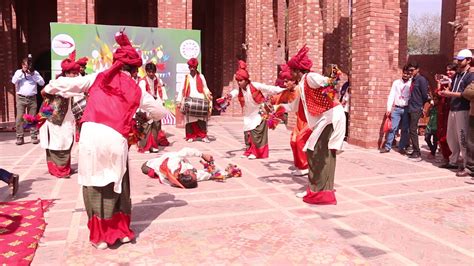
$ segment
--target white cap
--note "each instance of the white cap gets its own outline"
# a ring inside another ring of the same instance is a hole
[[[455,58],[457,60],[464,60],[466,58],[471,58],[473,57],[472,52],[468,49],[464,49],[460,51]]]

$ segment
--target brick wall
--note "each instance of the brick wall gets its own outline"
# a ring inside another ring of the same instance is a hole
[[[0,42],[4,48],[0,50],[0,64],[3,68],[0,72],[0,107],[1,105],[0,114],[0,128],[7,126],[11,129],[14,125],[15,115],[15,92],[14,87],[11,83],[11,78],[14,72],[17,68],[17,46],[16,37],[17,33],[16,20],[16,14],[13,8],[11,0],[0,0],[0,13],[3,25],[3,26],[0,30]]]
[[[57,21],[61,23],[87,23],[89,18],[88,13],[89,12],[94,9],[93,5],[95,4],[93,0],[91,6],[88,6],[86,0],[62,0],[57,2]],[[94,22],[89,22],[92,23]]]
[[[352,12],[353,19],[352,32],[352,68],[351,72],[352,92],[350,115],[351,116],[349,142],[363,147],[378,147],[383,142],[381,131],[387,97],[393,80],[399,76],[399,58],[400,4],[400,0],[390,1],[376,0],[370,1],[354,0]]]
[[[456,21],[464,24],[463,28],[456,37],[454,45],[454,54],[457,54],[458,51],[462,49],[469,48],[471,49],[474,48],[474,0],[456,0]]]
[[[158,18],[158,27],[161,28],[192,29],[192,13],[193,0],[173,0],[175,1],[167,0],[157,0]]]

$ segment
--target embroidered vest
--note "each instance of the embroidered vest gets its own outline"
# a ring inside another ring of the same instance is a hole
[[[305,76],[304,85],[304,92],[306,105],[309,113],[314,116],[317,116],[331,109],[339,104],[339,103],[332,100],[327,96],[323,94],[324,87],[314,89],[310,87],[307,81],[307,76]]]

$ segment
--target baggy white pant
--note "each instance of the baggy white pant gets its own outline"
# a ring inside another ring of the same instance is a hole
[[[449,164],[457,165],[460,156],[465,157],[466,155],[467,143],[468,121],[469,115],[469,111],[467,110],[465,111],[451,111],[449,112],[447,128],[447,142],[452,153],[449,158]],[[466,163],[465,159],[463,165],[465,168]]]

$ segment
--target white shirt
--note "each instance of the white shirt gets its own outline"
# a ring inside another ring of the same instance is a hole
[[[243,130],[248,131],[252,130],[259,126],[262,120],[260,113],[259,114],[260,108],[260,104],[257,104],[254,100],[250,89],[250,85],[246,85],[248,86],[243,90],[243,95],[245,103],[243,108],[244,118],[244,126]],[[285,90],[286,89],[277,86],[267,85],[262,83],[254,82],[250,82],[256,89],[261,91],[265,97],[267,97],[272,95],[277,94]],[[230,92],[230,94],[233,98],[237,97],[239,93],[239,89],[235,89]]]
[[[61,125],[56,125],[47,120],[39,129],[40,144],[42,148],[51,150],[62,151],[67,150],[71,148],[74,140],[75,128],[75,120],[71,108],[71,101],[72,100],[68,99],[68,109],[65,115],[65,117]]]
[[[189,97],[203,99],[206,97],[201,93],[200,94],[197,88],[197,78],[198,74],[196,74],[193,78],[190,74],[186,74],[185,81],[187,77],[189,82],[190,88],[190,93]],[[203,84],[203,88],[204,94],[209,95],[211,95],[210,91],[208,88],[206,80],[203,74],[199,73],[201,79]],[[182,95],[183,91],[184,90],[180,89],[176,100],[177,102],[181,102],[182,101],[184,96]]]
[[[45,84],[44,80],[38,72],[36,71],[33,72],[33,75],[29,74],[25,75],[21,69],[18,69],[14,74],[11,81],[15,85],[16,89],[16,93],[19,95],[26,96],[33,96],[37,94],[37,85],[43,86]]]
[[[160,98],[158,91],[155,91],[154,84],[154,80],[151,79],[147,76],[145,76],[146,82],[144,79],[140,80],[139,84],[138,84],[141,89],[146,91],[146,83],[148,82],[150,89],[150,94],[156,98]],[[155,75],[155,78],[158,79],[158,85],[161,86],[162,86],[162,97],[161,99],[163,102],[168,99],[167,93],[165,87],[163,87],[163,83],[161,79]],[[156,95],[153,94],[156,92]]]
[[[114,191],[121,194],[121,185],[122,179],[125,173],[128,159],[128,144],[126,139],[118,132],[112,128],[102,124],[91,122],[86,122],[82,124],[80,141],[79,140],[78,177],[78,184],[85,186],[93,186],[102,187],[114,182]],[[44,88],[47,93],[59,95],[64,97],[77,96],[78,93],[86,93],[94,82],[98,73],[89,75],[71,78],[67,77],[62,77],[52,81]],[[149,93],[141,93],[140,103],[139,107],[149,113],[154,120],[159,120],[170,112],[161,105]]]
[[[180,173],[184,173],[186,170],[190,170],[195,169],[193,165],[186,158],[193,157],[201,157],[202,153],[198,150],[193,148],[184,148],[177,152],[169,152],[164,154],[158,158],[152,159],[146,162],[147,166],[153,169],[158,176],[161,182],[165,184],[171,184],[166,174],[160,171],[160,167],[164,160],[168,159],[167,166],[171,173],[173,173],[181,167]],[[197,181],[202,181],[210,179],[211,174],[203,170],[197,170],[196,174],[197,176]]]
[[[334,129],[329,140],[328,148],[340,151],[342,151],[345,134],[346,122],[344,110],[341,104],[319,115],[315,116],[309,113],[306,102],[304,91],[304,81],[306,79],[310,88],[317,89],[327,84],[329,78],[316,73],[309,73],[304,75],[296,88],[299,92],[300,97],[291,103],[282,105],[288,110],[297,112],[299,101],[303,101],[304,112],[308,122],[308,126],[313,130],[303,149],[305,151],[308,149],[313,150],[322,132],[327,125],[332,124]]]
[[[342,100],[345,103],[343,107],[345,112],[348,113],[349,113],[350,100],[350,96],[351,96],[349,92],[346,92],[343,97]]]
[[[398,79],[393,82],[387,102],[387,112],[391,112],[393,106],[401,106],[403,107],[408,105],[408,101],[410,97],[410,92],[411,80],[406,81],[405,83],[402,79]]]

